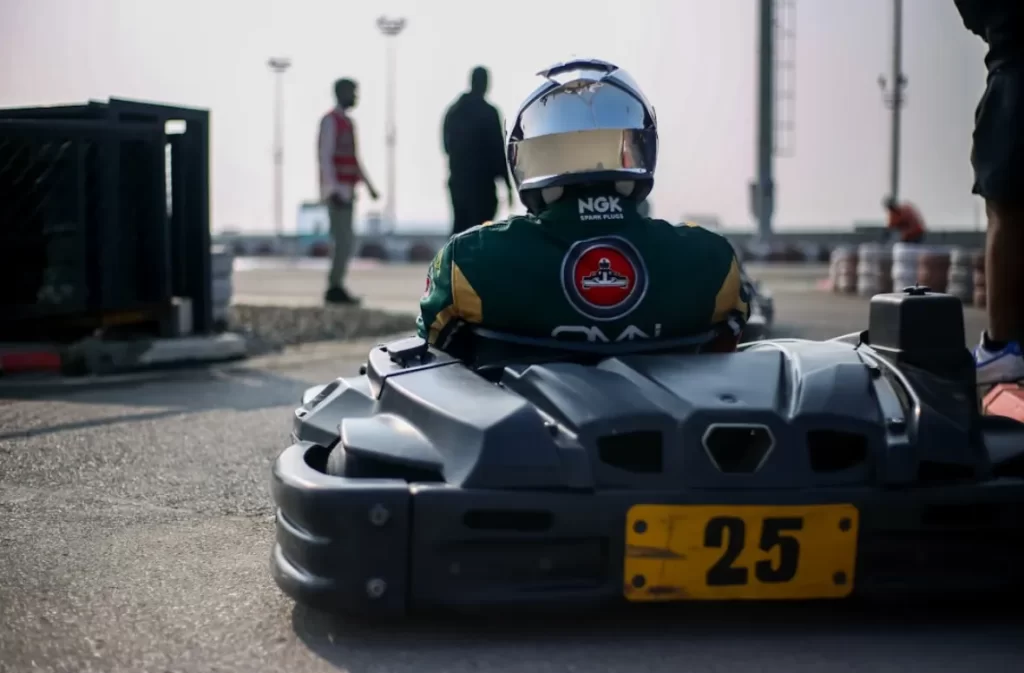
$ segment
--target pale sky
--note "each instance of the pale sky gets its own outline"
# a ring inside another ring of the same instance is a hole
[[[662,148],[652,200],[655,215],[673,220],[688,212],[717,214],[727,226],[751,227],[747,191],[755,169],[756,0],[491,0],[0,0],[0,107],[49,104],[121,97],[208,108],[212,111],[212,220],[214,229],[272,230],[272,77],[265,64],[268,56],[290,56],[294,65],[286,76],[285,215],[290,226],[300,202],[318,194],[314,146],[318,120],[332,106],[332,80],[347,75],[359,81],[361,101],[355,112],[364,164],[380,190],[385,187],[384,40],[374,25],[380,13],[405,16],[409,24],[398,40],[398,142],[397,211],[400,222],[446,224],[449,218],[445,160],[440,147],[440,121],[446,106],[466,88],[470,68],[481,63],[492,71],[491,101],[508,115],[535,86],[534,72],[573,55],[609,59],[630,71],[657,108]],[[891,0],[796,0],[796,156],[776,160],[776,227],[841,228],[856,219],[880,219],[880,201],[888,186],[889,120],[876,80],[891,67]],[[919,206],[933,228],[974,226],[975,213],[969,156],[974,109],[984,86],[983,43],[963,28],[952,0],[905,0],[905,69],[909,82],[904,120],[902,192]],[[360,213],[380,207],[363,194]]]

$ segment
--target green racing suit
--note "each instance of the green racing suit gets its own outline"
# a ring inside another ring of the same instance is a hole
[[[640,215],[634,202],[610,193],[558,200],[538,216],[514,216],[504,221],[479,225],[450,238],[429,267],[417,325],[418,335],[444,350],[457,326],[468,324],[525,337],[615,342],[633,339],[690,337],[723,326],[731,327],[732,348],[749,315],[749,290],[742,281],[741,268],[731,245],[724,237],[696,225],[676,226]]]

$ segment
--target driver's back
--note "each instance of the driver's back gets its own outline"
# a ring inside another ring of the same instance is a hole
[[[676,227],[664,221],[641,217],[632,201],[611,195],[559,200],[539,216],[515,216],[506,221],[481,225],[452,237],[430,265],[417,326],[420,336],[445,349],[457,325],[468,323],[521,336],[611,342],[633,339],[685,337],[707,331],[712,326],[729,323],[737,336],[749,315],[748,297],[733,248],[724,237],[697,226]]]

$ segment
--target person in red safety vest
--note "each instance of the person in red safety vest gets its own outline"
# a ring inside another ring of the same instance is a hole
[[[324,298],[327,303],[358,303],[358,299],[349,294],[343,284],[354,245],[353,214],[356,184],[364,182],[373,200],[377,200],[378,194],[361,167],[356,148],[356,133],[352,119],[348,115],[348,110],[356,105],[357,97],[357,85],[353,80],[345,78],[335,82],[334,88],[337,106],[322,117],[319,129],[318,142],[318,158],[322,201],[327,206],[333,243],[332,263],[328,278],[328,286]]]
[[[923,241],[925,230],[924,221],[920,213],[913,205],[908,203],[899,204],[891,197],[884,200],[884,205],[888,213],[888,229],[898,232],[902,243],[919,243]]]

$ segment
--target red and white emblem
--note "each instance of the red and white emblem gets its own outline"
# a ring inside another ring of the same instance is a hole
[[[608,236],[578,242],[571,247],[563,261],[562,280],[565,296],[577,311],[594,320],[613,320],[623,317],[634,309],[645,295],[647,287],[647,272],[638,251],[625,239],[615,236]]]
[[[601,246],[588,249],[575,264],[574,279],[577,290],[586,302],[599,307],[613,307],[622,303],[628,298],[636,280],[636,271],[629,259],[614,248]]]

